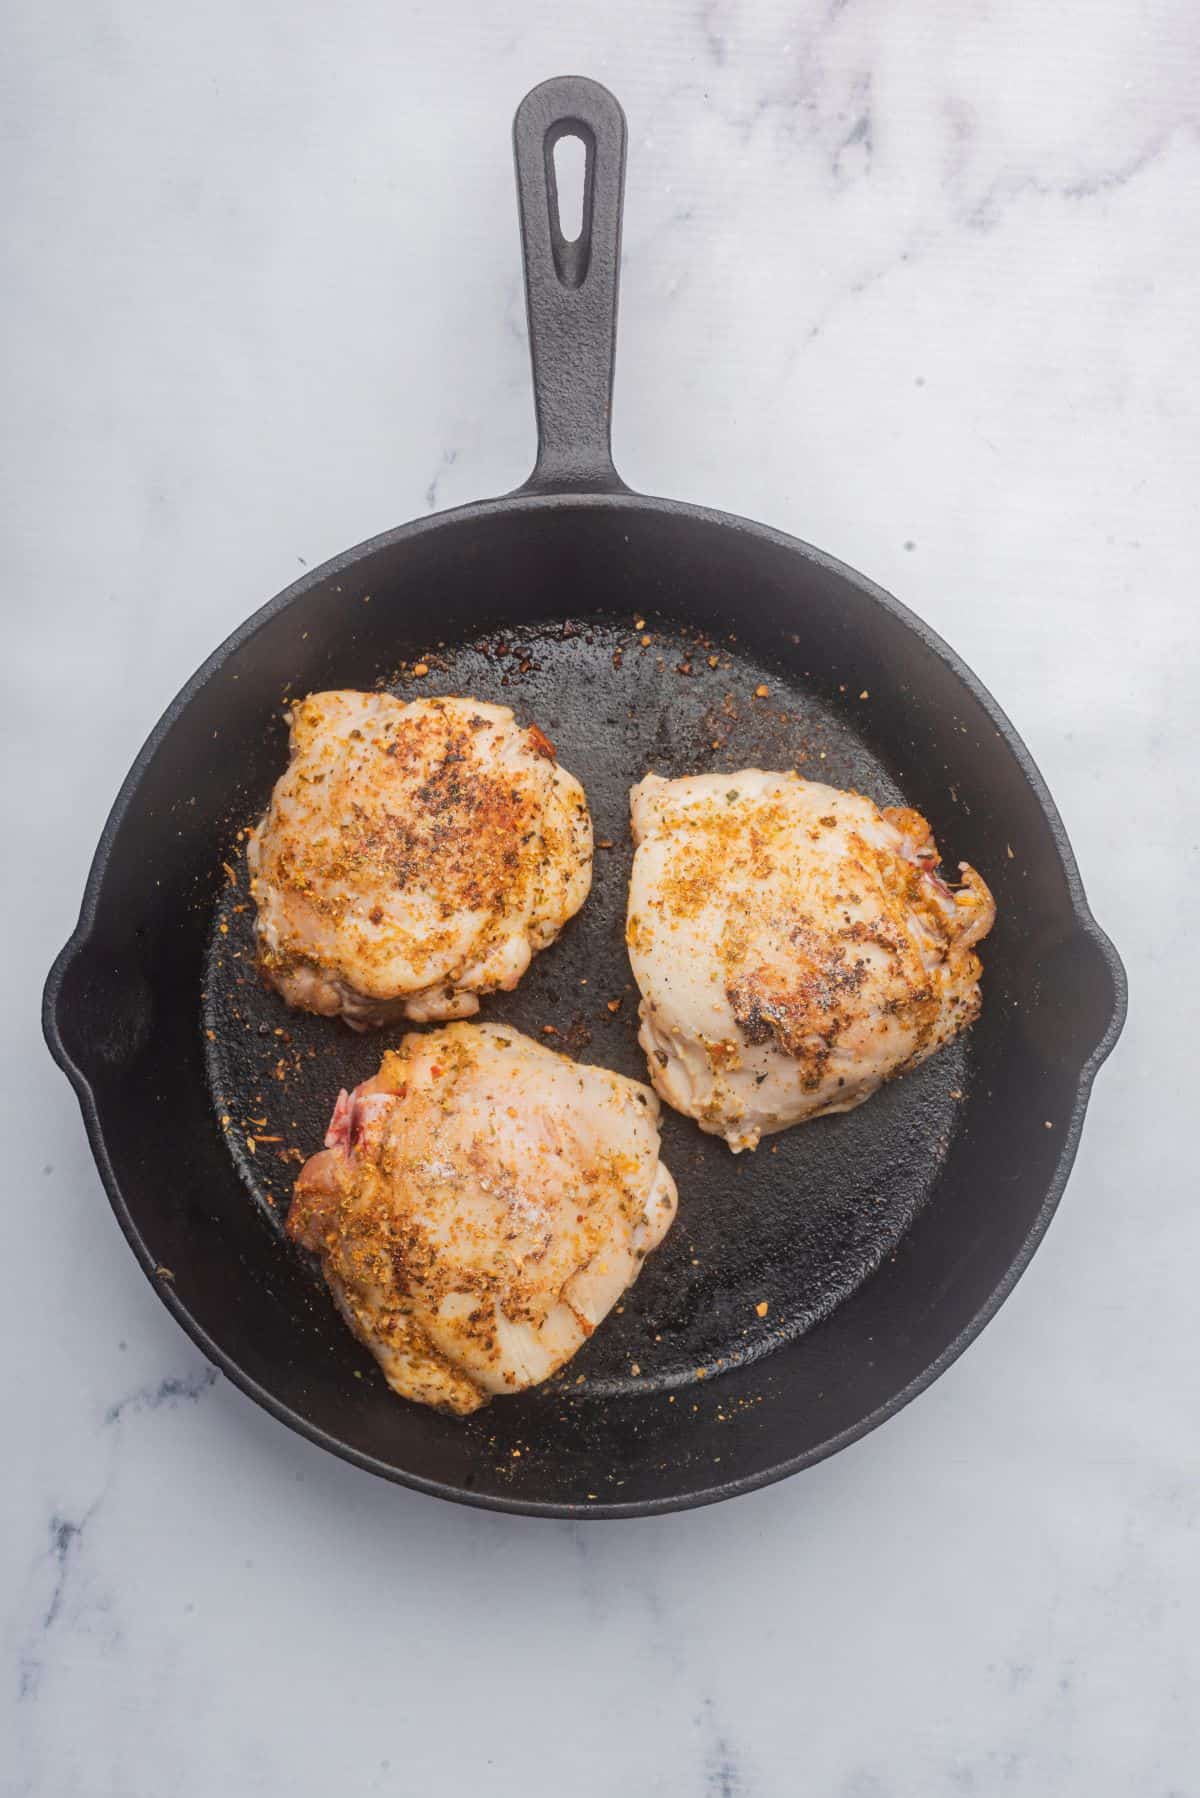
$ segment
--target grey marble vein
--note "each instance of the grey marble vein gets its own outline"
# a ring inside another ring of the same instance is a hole
[[[157,1410],[164,1406],[173,1407],[182,1403],[193,1403],[205,1394],[215,1383],[218,1377],[216,1368],[204,1365],[185,1375],[167,1377],[150,1386],[139,1389],[109,1406],[105,1414],[105,1424],[116,1423],[129,1414]]]

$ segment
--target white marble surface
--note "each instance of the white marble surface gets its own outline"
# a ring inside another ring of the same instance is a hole
[[[1196,1293],[1200,1230],[1193,1148],[1197,960],[1188,936],[1198,875],[1196,498],[1200,487],[1199,15],[1189,0],[836,0],[475,4],[221,0],[190,8],[133,0],[14,0],[4,59],[6,432],[4,1086],[7,1103],[0,1474],[0,1792],[50,1798],[447,1793],[876,1798],[1191,1798],[1200,1793]],[[878,576],[953,641],[1017,720],[1067,816],[1095,910],[1128,960],[1133,1002],[1125,1038],[1101,1078],[1067,1201],[1024,1282],[968,1356],[903,1416],[829,1465],[729,1506],[663,1520],[578,1527],[473,1514],[380,1484],[294,1438],[210,1372],[157,1303],[120,1238],[90,1162],[74,1101],[36,1033],[40,980],[72,924],[92,846],[119,780],[161,707],[214,642],[303,566],[423,509],[506,489],[528,470],[532,433],[507,132],[514,105],[536,79],[574,69],[610,83],[632,130],[615,447],[628,480],[770,519]]]

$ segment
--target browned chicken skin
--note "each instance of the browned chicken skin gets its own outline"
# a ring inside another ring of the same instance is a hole
[[[586,898],[591,881],[592,831],[583,788],[554,761],[554,748],[536,727],[520,728],[509,710],[463,698],[432,698],[405,704],[387,694],[331,690],[297,703],[291,717],[291,758],[249,846],[260,968],[289,1004],[365,1028],[399,1014],[422,1022],[472,1015],[481,993],[514,988],[536,951],[548,946]]]
[[[883,1081],[918,1064],[972,1021],[980,1008],[978,943],[995,920],[994,902],[981,876],[963,863],[961,885],[954,891],[937,874],[939,858],[928,823],[911,808],[879,809],[868,799],[790,774],[748,770],[668,781],[649,775],[631,793],[634,854],[626,940],[642,996],[640,1037],[655,1088],[664,1099],[739,1150],[755,1147],[762,1135],[825,1113],[848,1110],[867,1099]]]
[[[404,1397],[464,1415],[498,1394],[519,1391],[543,1381],[575,1353],[639,1274],[643,1259],[663,1238],[675,1213],[675,1185],[659,1157],[658,1102],[648,1087],[601,1068],[575,1063],[505,1026],[456,1024],[433,1032],[409,1034],[383,1061],[378,1074],[338,1101],[323,1150],[311,1158],[299,1175],[287,1225],[293,1238],[321,1256],[327,1283],[349,1326],[376,1357],[391,1387]]]

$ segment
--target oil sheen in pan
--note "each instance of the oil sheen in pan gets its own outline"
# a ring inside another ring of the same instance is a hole
[[[646,1079],[637,1039],[637,996],[623,940],[631,852],[628,789],[649,769],[670,777],[709,769],[784,768],[867,794],[882,805],[910,800],[850,726],[794,678],[745,657],[734,642],[702,639],[674,622],[648,615],[641,630],[634,619],[581,619],[472,646],[430,647],[425,676],[397,670],[385,682],[400,698],[459,693],[512,706],[521,722],[538,722],[588,793],[597,841],[592,895],[556,944],[538,956],[515,992],[484,999],[481,1016],[512,1025],[568,1053]],[[505,1406],[543,1405],[567,1384],[578,1395],[679,1387],[764,1355],[827,1315],[891,1253],[929,1191],[949,1144],[970,1078],[969,1035],[851,1112],[796,1127],[739,1156],[664,1106],[663,1153],[681,1192],[677,1222],[623,1303],[555,1382]],[[222,850],[235,877],[219,900],[209,949],[203,1019],[211,1094],[243,1179],[285,1255],[297,1254],[281,1233],[299,1158],[319,1148],[336,1093],[373,1073],[384,1050],[404,1033],[400,1023],[360,1038],[338,1023],[292,1012],[259,982],[253,968],[253,910],[241,847],[231,841]],[[949,866],[970,858],[988,875],[983,846],[964,840],[939,844]],[[278,732],[278,768],[287,758],[283,724],[263,723]],[[314,1302],[330,1305],[313,1263]],[[381,1379],[364,1350],[363,1377]]]

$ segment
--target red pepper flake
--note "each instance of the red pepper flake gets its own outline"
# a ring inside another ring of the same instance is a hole
[[[442,1067],[435,1063],[431,1068],[431,1077],[436,1079],[440,1077],[443,1071]]]
[[[542,1035],[558,1035],[559,1033],[555,1026],[551,1024],[542,1025]]]
[[[769,687],[765,684],[761,684],[755,688],[755,697],[765,700],[769,695]]]
[[[422,661],[415,664],[412,669],[412,673],[414,677],[420,678],[428,675],[429,671],[429,667],[427,663]]]
[[[607,1008],[611,1013],[615,1014],[620,1011],[623,1003],[622,998],[618,997],[607,1002]]]

